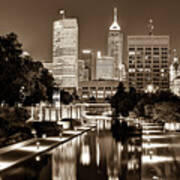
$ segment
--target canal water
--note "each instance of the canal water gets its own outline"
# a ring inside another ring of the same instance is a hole
[[[110,129],[110,124],[106,124],[106,126],[102,128],[98,128],[98,130],[90,131],[83,135],[46,153],[28,160],[16,166],[5,171],[0,174],[0,180],[141,180],[139,179],[148,180],[152,179],[165,180],[178,180],[180,176],[180,135],[177,133],[170,133],[164,132],[162,127],[156,124],[144,123],[143,126],[143,135],[119,140],[118,141],[114,138]]]

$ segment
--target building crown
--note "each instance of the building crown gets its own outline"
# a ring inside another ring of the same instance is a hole
[[[121,28],[118,23],[117,20],[117,9],[115,6],[114,11],[114,20],[112,24],[109,29],[110,30],[111,30],[114,31],[112,30],[116,31],[120,31],[121,29]]]

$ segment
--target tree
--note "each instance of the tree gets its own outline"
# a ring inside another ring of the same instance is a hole
[[[67,105],[73,101],[73,98],[71,94],[70,93],[63,90],[62,89],[60,93],[61,93],[60,97],[62,98],[60,98],[62,103]]]
[[[0,55],[1,53],[0,60],[0,87],[2,87],[0,90],[0,102],[5,102],[12,106],[16,103],[21,102],[25,104],[29,105],[33,103],[38,103],[44,100],[50,100],[52,95],[54,84],[54,80],[52,76],[48,71],[48,70],[44,68],[42,62],[36,62],[29,56],[23,56],[22,53],[23,52],[22,45],[17,41],[17,34],[11,33],[5,36],[0,36]]]
[[[130,111],[132,111],[134,109],[138,102],[140,98],[140,95],[136,92],[135,88],[131,87],[127,93],[125,90],[125,88],[122,82],[120,82],[116,93],[112,98],[111,102],[111,106],[115,109],[115,114],[117,117],[120,113],[123,116],[128,116]]]

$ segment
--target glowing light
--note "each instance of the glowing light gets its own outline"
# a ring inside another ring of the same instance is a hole
[[[154,90],[154,86],[151,84],[150,83],[147,87],[147,91],[148,93],[152,93]]]
[[[40,146],[40,142],[38,141],[37,140],[36,145],[36,146],[38,150]]]
[[[97,58],[102,58],[102,56],[101,51],[97,51]]]
[[[86,50],[82,50],[82,53],[86,54],[90,54],[92,51],[88,49],[84,49]]]
[[[153,180],[157,180],[160,179],[156,176],[153,176],[152,178]]]
[[[40,156],[36,156],[35,160],[38,161],[42,160],[41,159]]]
[[[80,161],[82,164],[83,165],[89,165],[91,161],[90,150],[90,149],[89,145],[83,145],[82,148],[81,156],[80,157]]]
[[[65,10],[61,10],[60,9],[59,14],[63,15],[65,12]]]
[[[76,131],[70,130],[67,130],[63,131],[63,134],[69,134],[72,135],[70,134],[75,135],[81,134],[82,131]]]
[[[100,164],[100,149],[99,140],[97,138],[96,143],[96,161],[98,168]]]
[[[113,23],[110,27],[109,30],[111,30],[114,31],[112,30],[120,31],[121,29],[117,21],[117,8],[114,8],[114,19]]]
[[[62,142],[67,140],[69,138],[65,137],[59,137],[61,138],[57,137],[48,137],[47,140],[53,140]]]

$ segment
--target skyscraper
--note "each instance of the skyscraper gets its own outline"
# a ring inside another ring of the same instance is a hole
[[[93,51],[94,50],[88,49],[83,49],[80,53],[80,59],[83,59],[85,62],[85,68],[88,73],[89,73],[88,76],[88,80],[94,80],[95,78],[96,69],[94,68],[96,68],[95,55]]]
[[[59,86],[63,88],[77,88],[78,84],[78,74],[77,70],[78,66],[78,26],[77,19],[73,18],[65,18],[65,16],[64,11],[61,11],[62,18],[58,20],[55,21],[53,25],[53,63],[58,65],[59,68],[56,67],[56,74],[55,79],[61,79],[57,82],[60,82]]]
[[[144,90],[151,85],[156,88],[160,90],[168,90],[169,88],[169,65],[170,57],[169,53],[170,47],[170,36],[154,35],[151,33],[154,28],[152,24],[152,19],[150,22],[149,31],[149,35],[128,36],[127,41],[127,48],[128,54],[127,58],[128,64],[128,83],[129,87],[133,87],[137,89],[138,90]]]
[[[114,57],[115,61],[114,62],[114,78],[118,80],[123,81],[125,77],[125,67],[123,63],[123,34],[121,30],[121,28],[118,23],[117,16],[117,8],[114,8],[114,19],[112,24],[109,29],[108,42],[108,56]]]

